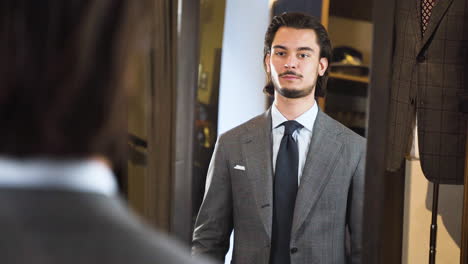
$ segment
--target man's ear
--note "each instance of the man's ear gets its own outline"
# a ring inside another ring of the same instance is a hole
[[[323,76],[325,73],[328,67],[328,59],[324,57],[322,57],[321,59],[320,57],[319,63],[319,67],[318,72],[320,76]]]
[[[270,53],[269,53],[267,54],[266,54],[264,62],[265,69],[267,73],[270,73]]]

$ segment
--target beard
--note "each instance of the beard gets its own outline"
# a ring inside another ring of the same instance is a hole
[[[284,97],[287,98],[293,99],[306,97],[307,96],[311,94],[314,90],[314,86],[310,86],[305,88],[306,89],[297,89],[285,87],[279,87],[279,85],[273,83],[275,91]]]
[[[280,83],[275,83],[275,81],[272,81],[273,87],[274,85],[274,90],[281,95],[286,98],[294,99],[301,98],[305,97],[309,95],[314,91],[315,85],[310,86],[305,88],[306,89],[297,89],[286,87],[280,87]],[[300,77],[303,75],[299,75],[293,72],[287,72],[283,73],[279,76],[286,74],[294,74]],[[270,73],[270,80],[274,80],[273,79]]]
[[[275,91],[285,97],[290,99],[299,98],[305,97],[311,94],[314,89],[314,87],[312,86],[310,86],[305,89],[301,90],[293,89],[286,87],[278,88],[277,84],[276,86],[275,84]]]

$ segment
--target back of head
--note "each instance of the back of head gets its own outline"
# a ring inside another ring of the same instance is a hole
[[[41,1],[19,0],[1,0],[0,6],[0,76],[0,154],[16,157],[42,156],[61,157],[85,157],[98,154],[120,153],[116,148],[126,133],[126,113],[123,78],[127,62],[132,53],[134,41],[143,31],[138,29],[143,26],[144,1],[118,0],[53,0]]]

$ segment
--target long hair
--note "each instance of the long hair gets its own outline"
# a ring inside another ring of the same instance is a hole
[[[125,138],[127,132],[125,94],[123,85],[127,62],[135,47],[134,42],[143,35],[148,8],[145,0],[53,0],[41,1],[19,0],[1,0],[0,5],[0,122],[0,154],[18,157],[37,156],[70,157],[74,158],[100,154],[110,157],[121,154],[126,143]]]
[[[282,27],[289,27],[297,29],[313,29],[317,36],[317,41],[320,48],[320,58],[326,58],[330,63],[332,52],[331,42],[326,30],[317,18],[302,13],[294,12],[289,13],[284,13],[278,16],[275,16],[269,26],[265,35],[264,46],[264,54],[263,63],[266,71],[265,57],[271,53],[271,46],[277,31]],[[328,66],[324,75],[318,77],[315,90],[315,96],[322,97],[326,96],[326,86],[329,68]],[[274,86],[270,76],[267,72],[267,83],[263,91],[270,96],[274,96]]]

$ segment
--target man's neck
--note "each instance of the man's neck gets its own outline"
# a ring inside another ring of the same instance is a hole
[[[274,102],[273,102],[282,115],[289,120],[293,120],[295,119],[313,107],[315,103],[315,98],[313,93],[305,97],[299,98],[287,98],[280,95],[275,92],[275,98]]]

